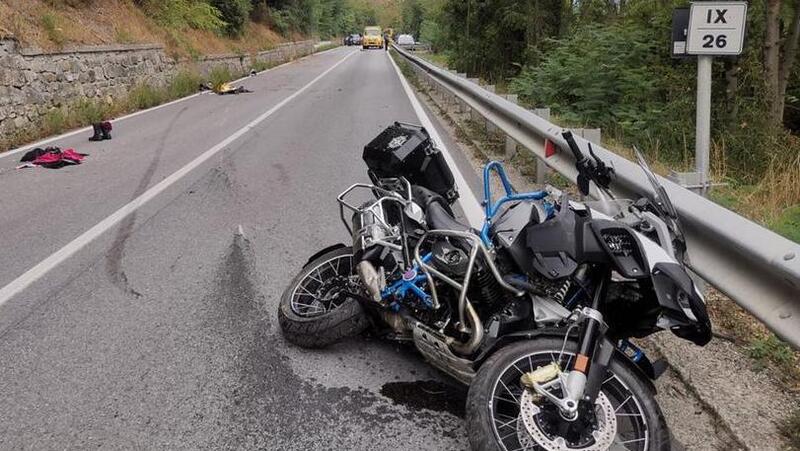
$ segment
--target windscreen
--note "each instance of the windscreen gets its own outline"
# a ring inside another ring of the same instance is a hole
[[[365,28],[365,35],[370,36],[377,36],[381,35],[380,30],[367,28],[366,30]]]
[[[641,152],[634,145],[634,149],[638,163],[644,172],[654,190],[655,200],[659,207],[663,209],[666,214],[673,219],[677,219],[678,215],[671,202],[666,191],[660,183],[655,175],[650,168]]]

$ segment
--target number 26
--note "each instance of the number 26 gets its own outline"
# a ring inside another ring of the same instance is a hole
[[[718,48],[724,48],[727,43],[726,35],[720,35],[714,38],[714,36],[709,34],[710,35],[704,35],[702,39],[703,39],[704,43],[702,45],[703,48],[714,48],[715,46]]]

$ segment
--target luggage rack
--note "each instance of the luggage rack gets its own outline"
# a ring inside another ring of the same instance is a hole
[[[362,214],[368,212],[372,213],[374,217],[385,229],[393,234],[397,234],[397,228],[390,225],[385,221],[385,210],[383,206],[384,202],[392,202],[400,204],[404,208],[412,202],[411,185],[405,178],[388,178],[376,180],[380,182],[391,183],[399,183],[405,185],[406,193],[405,198],[396,191],[386,189],[375,184],[361,183],[353,184],[337,196],[337,201],[339,205],[340,218],[348,231],[352,236],[353,231],[351,226],[345,217],[344,213],[345,207],[354,213]],[[345,199],[348,195],[359,189],[369,189],[377,199],[373,202],[364,206],[358,207],[347,202]]]

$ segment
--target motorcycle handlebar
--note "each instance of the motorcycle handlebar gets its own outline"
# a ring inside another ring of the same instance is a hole
[[[573,136],[572,131],[567,130],[562,133],[562,136],[566,141],[570,149],[575,157],[577,162],[581,162],[586,158],[580,149],[578,145]]]

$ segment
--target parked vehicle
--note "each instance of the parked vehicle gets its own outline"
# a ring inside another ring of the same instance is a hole
[[[364,30],[364,34],[363,39],[361,44],[363,49],[374,48],[383,48],[383,40],[382,31],[380,27],[374,26],[367,26]]]
[[[350,34],[344,38],[344,45],[349,46],[357,45],[361,45],[362,41],[362,36],[359,34]]]
[[[412,46],[416,43],[412,35],[408,34],[402,34],[397,37],[396,41],[398,45],[403,46]]]
[[[480,231],[458,221],[451,208],[459,196],[449,167],[422,127],[396,122],[365,147],[363,157],[372,183],[355,183],[338,196],[341,218],[352,237],[352,243],[334,245],[316,252],[289,285],[280,300],[279,320],[285,338],[304,347],[322,347],[367,330],[386,339],[411,342],[429,363],[470,387],[467,403],[467,430],[473,450],[669,450],[669,431],[654,396],[653,380],[665,369],[660,362],[654,363],[630,341],[664,329],[702,346],[710,340],[711,331],[703,297],[684,268],[685,243],[675,208],[640,154],[638,162],[652,184],[654,195],[633,201],[612,198],[608,188],[614,173],[590,150],[587,158],[569,131],[563,135],[577,161],[579,189],[586,194],[593,183],[604,200],[579,204],[555,188],[525,193],[515,191],[499,162],[489,162],[483,170],[485,221]],[[496,199],[491,190],[491,176],[498,177],[505,194]],[[358,191],[372,198],[365,203],[352,202]]]

